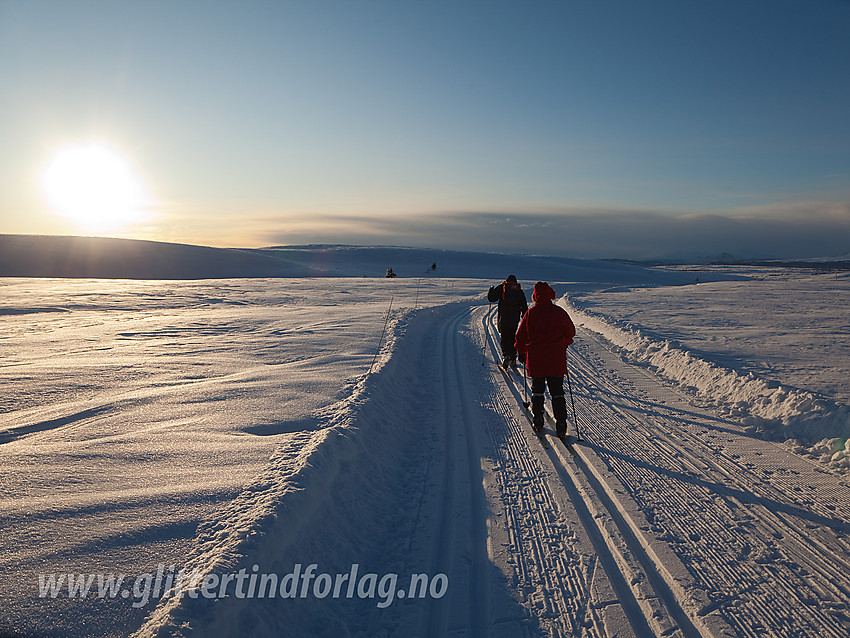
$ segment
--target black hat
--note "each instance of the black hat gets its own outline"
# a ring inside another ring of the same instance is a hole
[[[507,282],[516,283],[517,283],[517,279],[515,275],[509,275],[506,280]]]

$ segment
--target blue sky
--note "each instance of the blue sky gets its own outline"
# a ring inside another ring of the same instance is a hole
[[[136,1],[114,2],[0,0],[0,233],[99,234],[225,246],[254,246],[319,242],[385,244],[607,257],[649,257],[678,253],[797,257],[850,254],[850,2],[834,0],[463,1]],[[142,216],[113,215],[110,225],[62,215],[44,194],[44,171],[58,151],[87,144],[104,146],[122,158],[147,193]]]

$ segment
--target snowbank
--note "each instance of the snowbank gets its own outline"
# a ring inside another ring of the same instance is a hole
[[[625,321],[616,321],[582,307],[566,295],[559,301],[570,313],[576,324],[600,334],[618,349],[621,354],[631,362],[648,366],[666,378],[694,392],[701,398],[717,406],[727,416],[736,419],[767,438],[786,441],[794,451],[809,455],[838,468],[850,469],[850,452],[845,445],[850,433],[850,407],[799,389],[790,388],[775,382],[768,382],[751,373],[743,374],[701,359],[671,340],[662,341],[649,337],[640,328]]]
[[[248,574],[291,574],[294,565],[317,563],[321,570],[345,574],[357,563],[366,571],[377,566],[403,573],[409,556],[386,555],[386,534],[392,535],[399,509],[417,506],[405,500],[418,493],[409,484],[422,480],[415,469],[404,465],[411,457],[402,450],[416,443],[421,416],[428,413],[428,398],[421,393],[415,351],[421,347],[421,333],[455,304],[437,310],[403,311],[391,322],[381,356],[372,372],[360,379],[349,396],[323,410],[318,430],[296,433],[275,452],[265,470],[235,499],[199,529],[195,550],[182,568],[189,574],[237,573],[241,568]],[[359,604],[374,608],[376,602],[336,600],[330,606],[313,599],[283,601],[241,600],[237,597],[211,598],[185,596],[165,598],[136,634],[137,638],[159,636],[342,635],[354,628],[369,633],[369,612],[350,608]],[[394,620],[393,613],[382,613],[383,622]]]

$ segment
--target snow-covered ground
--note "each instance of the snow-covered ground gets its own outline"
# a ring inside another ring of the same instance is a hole
[[[735,268],[734,272],[751,277],[745,281],[714,281],[692,286],[670,286],[651,288],[619,286],[589,290],[582,286],[570,295],[568,307],[582,324],[606,337],[630,361],[648,366],[669,379],[694,391],[697,396],[767,436],[787,443],[795,449],[844,468],[850,467],[850,451],[844,449],[850,433],[850,323],[850,274],[804,270]]]
[[[821,459],[817,441],[847,437],[846,390],[839,381],[846,367],[846,276],[761,277],[770,271],[697,273],[648,271],[624,266],[497,256],[499,266],[482,267],[479,256],[455,253],[438,262],[442,277],[424,273],[392,280],[359,277],[172,281],[1,279],[0,448],[0,633],[24,636],[445,636],[652,636],[846,636],[850,630],[850,494],[840,452]],[[497,342],[484,292],[512,271],[529,291],[535,279],[551,280],[581,328],[570,357],[577,422],[586,438],[572,452],[556,440],[547,452],[529,432],[521,376],[506,377],[493,363]],[[771,331],[770,316],[806,306],[806,330]],[[68,596],[67,574],[93,579],[88,596]],[[770,442],[784,427],[801,439],[795,447]],[[182,575],[194,578],[180,598],[165,593]],[[108,575],[126,577],[109,595],[95,592]],[[401,263],[413,253],[382,250],[379,263]],[[352,249],[351,272],[375,268]],[[303,259],[328,262],[328,252],[301,249]],[[346,249],[333,252],[334,272],[345,271]]]
[[[390,301],[396,310],[480,293],[480,287],[463,280],[432,280],[412,288],[409,280],[345,279],[234,280],[182,282],[5,279],[0,283],[2,335],[0,450],[3,567],[0,571],[0,629],[98,636],[140,622],[149,609],[135,609],[123,601],[33,601],[38,574],[61,570],[83,573],[144,573],[177,562],[194,546],[196,526],[233,498],[264,469],[282,440],[310,435],[323,425],[322,410],[349,396],[374,361]],[[393,331],[381,350],[391,352]],[[92,622],[98,631],[85,633]]]

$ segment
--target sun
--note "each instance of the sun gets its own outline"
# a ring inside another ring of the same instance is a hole
[[[74,221],[84,230],[97,231],[117,230],[145,218],[150,203],[141,182],[129,164],[120,154],[101,144],[87,144],[68,148],[58,151],[47,165],[42,176],[42,187],[45,195],[55,212]]]

